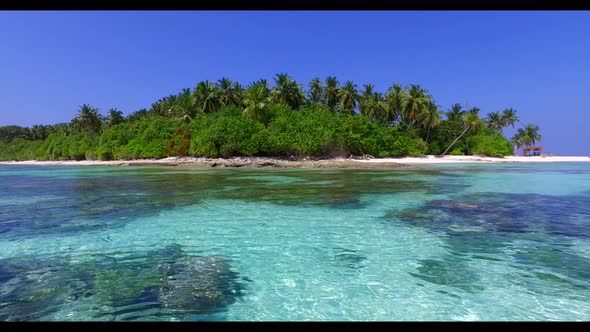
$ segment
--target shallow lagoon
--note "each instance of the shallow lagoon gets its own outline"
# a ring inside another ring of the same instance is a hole
[[[0,166],[0,320],[468,320],[589,320],[590,312],[590,166],[586,163],[554,163],[546,164],[463,164],[416,166],[391,170],[227,169],[188,169],[165,167]]]

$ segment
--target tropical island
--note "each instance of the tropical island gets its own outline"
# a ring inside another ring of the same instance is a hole
[[[342,84],[334,77],[328,77],[323,81],[316,77],[309,83],[307,91],[288,74],[277,74],[271,84],[263,79],[244,86],[227,78],[214,82],[205,81],[198,83],[194,89],[184,89],[179,93],[164,97],[153,103],[149,109],[141,109],[126,116],[114,107],[104,115],[96,108],[86,104],[80,106],[77,116],[68,123],[22,127],[13,125],[0,127],[0,160],[75,161],[83,160],[102,161],[148,159],[175,157],[226,158],[241,157],[262,157],[294,160],[348,158],[352,157],[369,158],[414,157],[433,155],[502,157],[516,154],[516,149],[533,145],[541,139],[538,125],[521,123],[516,110],[511,108],[482,115],[477,107],[466,108],[458,103],[445,112],[428,91],[419,85],[402,86],[396,83],[383,93],[376,91],[374,85],[366,84],[361,88],[349,80]],[[503,135],[503,128],[519,126],[517,132],[510,140]]]

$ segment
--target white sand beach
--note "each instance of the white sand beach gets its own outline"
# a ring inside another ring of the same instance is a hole
[[[524,156],[508,156],[503,158],[499,158],[478,156],[449,156],[439,157],[430,155],[423,157],[389,158],[384,158],[364,160],[355,160],[361,162],[379,163],[380,162],[396,162],[404,164],[430,164],[453,163],[504,162],[590,162],[590,156],[532,156],[528,157]]]
[[[439,157],[430,155],[423,157],[390,158],[358,159],[339,158],[324,160],[299,160],[295,161],[269,158],[250,158],[242,157],[225,159],[219,158],[173,157],[160,159],[115,160],[111,161],[90,160],[72,161],[0,161],[0,165],[56,165],[79,166],[183,166],[206,167],[241,167],[254,168],[261,167],[284,168],[327,168],[331,167],[344,168],[384,168],[404,165],[421,164],[472,163],[518,163],[527,162],[531,163],[546,162],[590,162],[590,157],[586,156],[533,156],[529,157],[517,156],[508,156],[504,158],[499,158],[476,156],[449,156]]]

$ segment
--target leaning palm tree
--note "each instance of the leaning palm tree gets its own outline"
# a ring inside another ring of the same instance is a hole
[[[341,108],[345,113],[349,114],[353,114],[357,104],[358,94],[355,84],[351,81],[346,81],[343,87],[340,89],[339,94]]]
[[[334,77],[327,77],[326,79],[325,98],[326,104],[330,109],[335,110],[336,106],[339,104],[339,91],[340,89],[338,80]]]
[[[308,92],[309,99],[312,104],[317,104],[321,103],[324,98],[324,90],[325,90],[319,78],[313,78],[309,84],[309,94]]]
[[[504,126],[503,118],[502,117],[499,112],[492,112],[487,114],[487,117],[485,121],[487,127],[497,132],[495,134],[499,134]]]
[[[198,112],[210,113],[214,112],[218,110],[220,106],[219,97],[219,93],[217,85],[208,81],[204,81],[197,84],[197,85],[193,93],[196,101]]]
[[[476,113],[467,113],[469,114],[464,114],[461,118],[465,127],[463,131],[447,148],[440,156],[444,156],[455,143],[469,131],[476,132],[483,124],[483,122]]]
[[[257,120],[261,122],[265,122],[266,118],[267,112],[266,112],[270,97],[270,94],[266,82],[263,83],[253,84],[245,91],[245,95],[243,101],[244,107],[244,114],[250,115]]]

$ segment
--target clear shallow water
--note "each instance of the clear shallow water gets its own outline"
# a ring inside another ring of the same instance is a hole
[[[422,166],[387,171],[367,170],[257,170],[239,169],[193,170],[175,168],[119,167],[78,167],[0,166],[0,320],[480,320],[588,320],[590,316],[590,165],[585,163],[557,164],[477,164]]]

